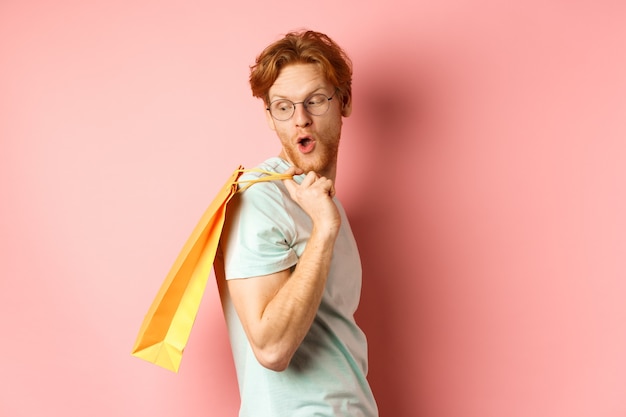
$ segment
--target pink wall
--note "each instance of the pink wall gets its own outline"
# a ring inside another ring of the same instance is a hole
[[[214,193],[237,164],[249,165],[277,152],[277,142],[265,124],[260,103],[251,97],[247,85],[248,66],[261,48],[289,29],[307,26],[329,33],[351,53],[355,64],[354,111],[345,128],[338,186],[362,250],[366,278],[359,318],[371,341],[371,381],[384,416],[473,417],[616,417],[626,415],[626,93],[625,6],[616,1],[439,1],[335,2],[242,2],[116,1],[105,2],[5,0],[0,4],[0,279],[0,416],[235,416],[238,403],[236,383],[214,282],[207,292],[179,374],[173,374],[130,356],[130,349],[145,311],[182,244]]]

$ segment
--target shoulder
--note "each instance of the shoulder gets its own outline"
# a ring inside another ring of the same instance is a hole
[[[281,158],[277,157],[273,157],[266,160],[253,168],[245,170],[239,179],[239,191],[237,194],[240,200],[245,201],[269,200],[280,205],[289,196],[286,188],[281,180],[272,180],[256,182],[254,181],[273,174],[281,174],[291,167],[289,163]]]
[[[273,157],[250,169],[246,169],[239,179],[238,184],[239,190],[233,198],[232,206],[235,212],[250,214],[258,216],[262,213],[268,213],[268,216],[277,211],[285,208],[284,202],[288,197],[288,193],[282,181],[278,180],[274,180],[254,182],[256,180],[274,173],[283,173],[289,168],[289,164],[281,158]]]
[[[286,171],[289,167],[289,163],[281,158],[277,157],[272,157],[252,168],[244,171],[243,175],[240,177],[240,181],[244,181],[259,178],[269,174],[266,173],[282,173]]]

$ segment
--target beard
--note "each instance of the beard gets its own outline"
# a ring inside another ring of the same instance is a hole
[[[312,171],[319,175],[328,177],[332,175],[336,168],[338,158],[339,140],[339,136],[337,139],[329,141],[327,140],[320,140],[316,141],[316,146],[313,152],[306,154],[301,153],[296,146],[283,146],[283,153],[292,164],[300,168],[306,173]]]
[[[319,130],[315,129],[311,131],[307,129],[300,131],[289,129],[275,129],[282,146],[281,156],[287,159],[290,163],[306,172],[314,172],[322,176],[334,178],[337,166],[339,145],[340,144],[342,128],[342,119],[340,115],[336,115],[334,120],[325,121],[317,126]],[[296,143],[297,135],[307,135],[311,135],[315,142],[313,151],[307,153],[303,153],[300,148],[300,144]]]

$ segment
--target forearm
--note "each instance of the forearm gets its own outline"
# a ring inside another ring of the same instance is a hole
[[[331,262],[336,235],[336,231],[322,230],[314,228],[310,238],[295,268],[269,301],[259,317],[254,332],[251,336],[256,355],[263,365],[276,370],[284,369],[308,332],[318,310],[324,290]]]

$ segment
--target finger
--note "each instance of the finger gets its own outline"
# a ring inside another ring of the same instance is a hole
[[[332,184],[328,194],[332,199],[335,196],[336,192],[336,190],[334,184]]]
[[[318,179],[318,175],[315,172],[311,171],[307,173],[304,179],[301,184],[303,187],[307,187],[313,184]]]
[[[295,166],[291,166],[283,173],[290,176],[292,176],[301,175],[303,172],[303,170]]]
[[[325,192],[332,198],[335,194],[335,190],[334,183],[332,180],[325,177],[319,177],[318,181]]]
[[[282,181],[291,197],[291,198],[295,200],[295,196],[298,186],[298,184],[292,179],[284,179]]]

